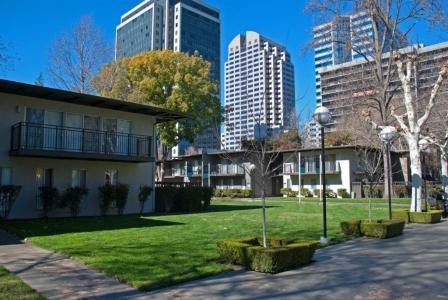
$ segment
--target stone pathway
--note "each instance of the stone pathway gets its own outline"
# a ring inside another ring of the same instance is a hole
[[[51,252],[29,244],[23,243],[17,238],[9,234],[4,231],[0,230],[0,264],[4,266],[7,270],[14,273],[35,290],[48,299],[82,299],[86,298],[105,299],[137,299],[143,295],[137,290],[121,283],[68,258],[62,255]]]
[[[144,294],[128,286],[90,269],[61,255],[50,252],[28,244],[23,244],[16,238],[0,230],[0,264],[10,271],[15,273],[30,286],[49,299],[77,299],[84,298],[107,299],[297,299],[429,299],[448,299],[448,221],[434,225],[412,225],[407,227],[403,236],[387,240],[358,239],[316,251],[313,265],[275,275],[269,275],[246,271],[235,271]]]

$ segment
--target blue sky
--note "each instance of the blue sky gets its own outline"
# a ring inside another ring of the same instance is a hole
[[[142,1],[140,0],[12,0],[0,0],[0,35],[3,40],[13,45],[13,53],[17,58],[14,69],[6,73],[6,79],[34,83],[40,72],[45,73],[48,60],[47,50],[49,45],[58,34],[69,29],[76,24],[83,15],[91,15],[102,30],[105,37],[111,44],[115,40],[115,28],[122,14]],[[315,108],[314,87],[314,69],[312,53],[308,51],[305,55],[303,49],[311,38],[312,18],[304,13],[305,0],[278,0],[274,1],[260,0],[204,0],[209,4],[221,10],[222,26],[222,63],[226,60],[227,48],[228,43],[238,34],[250,30],[256,31],[286,46],[291,54],[295,68],[297,107],[300,111],[305,110],[310,112]],[[428,37],[427,32],[420,32],[421,37]],[[425,43],[434,42],[425,40]]]

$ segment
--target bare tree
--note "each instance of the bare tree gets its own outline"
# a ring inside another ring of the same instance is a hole
[[[49,62],[48,71],[51,82],[57,87],[72,91],[83,93],[94,93],[95,89],[91,85],[91,81],[105,63],[111,60],[111,52],[110,47],[103,37],[99,29],[94,24],[92,17],[88,16],[84,16],[76,26],[71,30],[62,34],[54,40],[49,49]]]
[[[441,0],[314,0],[310,0],[308,7],[309,11],[317,12],[319,19],[334,20],[349,12],[364,12],[372,22],[372,31],[361,31],[351,32],[349,36],[357,36],[355,41],[345,36],[332,38],[334,43],[343,47],[348,55],[354,54],[359,57],[367,66],[360,77],[363,78],[362,83],[356,96],[356,103],[352,103],[353,110],[358,113],[364,110],[369,110],[370,120],[374,119],[378,129],[384,126],[393,125],[396,121],[391,115],[392,106],[402,92],[402,85],[396,83],[398,74],[393,55],[385,55],[385,53],[396,51],[407,45],[412,38],[417,23],[429,23],[434,24],[443,18],[444,14],[440,14]],[[384,164],[384,173],[390,175],[385,177],[385,198],[389,193],[388,186],[391,170],[386,169],[388,164]],[[388,153],[383,152],[385,160]]]
[[[0,75],[2,75],[13,67],[13,59],[14,59],[10,52],[11,50],[11,45],[9,45],[2,41],[1,36],[0,38]]]

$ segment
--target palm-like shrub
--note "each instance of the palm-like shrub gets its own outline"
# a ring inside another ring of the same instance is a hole
[[[44,186],[39,188],[40,194],[40,198],[42,202],[42,207],[43,217],[46,218],[48,217],[48,213],[54,208],[57,202],[59,196],[59,192],[58,189],[50,186]]]
[[[143,213],[144,207],[146,202],[151,194],[153,190],[153,188],[145,185],[146,186],[141,186],[139,190],[139,195],[138,195],[140,206],[140,215],[144,214]]]
[[[125,184],[119,184],[115,186],[115,187],[114,199],[117,209],[119,215],[122,215],[127,202],[129,190],[129,186]]]
[[[72,217],[75,217],[79,215],[82,198],[87,195],[88,191],[86,188],[78,187],[69,187],[63,192],[61,196],[60,203],[61,208],[69,207],[70,211]]]
[[[113,185],[109,184],[105,184],[105,185],[99,187],[99,201],[100,209],[102,216],[106,215],[111,205],[114,201],[115,197],[115,188]]]
[[[0,206],[3,207],[2,216],[4,219],[8,218],[10,212],[15,202],[18,197],[21,190],[21,186],[8,185],[4,185],[0,187],[0,201],[1,205]]]

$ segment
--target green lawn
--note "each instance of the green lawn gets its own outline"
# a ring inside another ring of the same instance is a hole
[[[220,239],[261,234],[261,210],[258,202],[226,201],[214,201],[208,213],[157,215],[143,217],[133,216],[66,219],[12,221],[7,224],[8,229],[42,247],[64,253],[112,276],[144,290],[149,290],[230,270],[230,266],[220,263],[215,243]],[[322,206],[316,203],[307,203],[300,205],[293,202],[283,202],[268,200],[267,226],[269,235],[283,236],[288,238],[319,239],[322,233]],[[366,218],[368,214],[367,205],[332,205],[328,207],[328,216],[329,236],[335,241],[343,240],[339,227],[339,221],[354,218]],[[383,218],[387,216],[386,206],[374,206],[373,213],[374,218]]]
[[[0,266],[0,299],[16,300],[21,299],[45,299],[37,293],[20,280],[20,279],[6,270]]]

